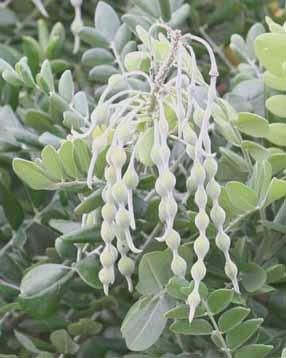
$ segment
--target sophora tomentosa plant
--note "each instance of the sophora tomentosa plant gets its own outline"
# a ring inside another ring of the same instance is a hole
[[[157,240],[166,243],[173,255],[171,269],[176,276],[185,278],[187,264],[178,252],[181,241],[180,234],[173,226],[178,210],[184,210],[184,201],[177,203],[175,186],[176,178],[171,169],[171,152],[176,143],[180,143],[189,160],[186,168],[188,193],[195,193],[194,199],[198,210],[195,221],[199,234],[194,243],[194,249],[197,259],[191,269],[191,275],[194,281],[194,287],[187,299],[190,308],[189,321],[193,320],[197,308],[201,301],[199,288],[206,274],[206,266],[205,259],[210,247],[207,230],[211,219],[217,231],[215,243],[225,256],[225,272],[232,282],[235,289],[239,293],[236,266],[230,256],[230,238],[224,229],[225,213],[219,202],[221,188],[215,178],[217,170],[217,162],[211,147],[210,128],[210,121],[214,103],[216,99],[216,82],[218,72],[213,51],[207,42],[201,38],[191,34],[183,34],[178,30],[174,30],[162,23],[155,23],[147,32],[138,26],[137,32],[144,45],[139,51],[129,53],[124,60],[127,71],[112,76],[95,109],[78,130],[72,129],[65,146],[70,142],[71,147],[80,140],[90,146],[91,156],[86,179],[89,190],[100,186],[104,204],[101,209],[102,220],[100,234],[104,244],[100,252],[100,259],[102,266],[99,276],[106,294],[115,279],[115,265],[119,253],[118,269],[127,280],[129,289],[132,289],[132,275],[134,271],[134,254],[139,254],[141,250],[137,248],[131,234],[136,228],[136,219],[133,208],[133,195],[138,184],[141,173],[149,169],[141,166],[140,159],[149,150],[147,161],[156,168],[157,178],[154,190],[160,198],[159,213],[162,229]],[[210,60],[209,83],[203,78],[198,68],[195,52],[192,46],[194,42],[204,45]],[[106,152],[106,164],[104,170],[104,178],[98,178],[95,173],[96,163],[102,152]],[[146,89],[135,89],[130,86],[129,78],[140,78],[146,82]],[[23,177],[23,161],[18,159],[14,163],[15,172]],[[207,212],[208,198],[213,202],[211,212]],[[83,227],[91,219],[83,215]],[[146,141],[146,131],[151,139],[148,149]],[[167,109],[173,113],[173,122],[168,116]],[[65,161],[62,146],[59,153]],[[56,174],[51,172],[50,179]],[[84,160],[79,156],[78,162]],[[78,247],[80,254],[83,248]],[[116,89],[116,94],[110,94]]]

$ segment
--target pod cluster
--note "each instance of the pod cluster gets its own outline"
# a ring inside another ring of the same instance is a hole
[[[170,171],[169,166],[170,152],[167,141],[169,130],[164,110],[163,104],[159,99],[159,121],[155,120],[154,135],[154,144],[151,153],[151,157],[158,170],[158,177],[156,181],[155,188],[161,199],[159,206],[159,215],[160,219],[165,225],[165,230],[161,238],[156,238],[160,241],[165,241],[172,252],[173,257],[171,265],[171,268],[174,274],[180,277],[184,277],[185,275],[187,266],[185,260],[180,256],[178,251],[181,241],[180,234],[173,229],[174,222],[177,211],[177,204],[174,195],[174,190],[176,182],[175,175]]]
[[[127,163],[127,154],[124,147],[130,136],[130,132],[127,125],[121,125],[115,131],[112,143],[107,152],[106,159],[108,164],[105,169],[105,176],[106,184],[102,194],[102,197],[105,203],[102,209],[102,214],[103,220],[101,228],[101,236],[105,243],[105,247],[100,256],[102,268],[99,274],[99,278],[105,289],[107,295],[109,286],[115,281],[114,266],[118,256],[118,250],[121,257],[118,263],[119,272],[126,278],[130,291],[132,288],[131,276],[134,271],[135,267],[133,260],[127,256],[129,250],[135,253],[141,252],[134,245],[131,233],[131,229],[135,229],[135,222],[133,210],[133,204],[132,191],[138,186],[138,177],[134,165],[134,156],[132,156],[126,171],[123,176],[123,168]],[[115,237],[117,238],[117,249],[112,243]]]

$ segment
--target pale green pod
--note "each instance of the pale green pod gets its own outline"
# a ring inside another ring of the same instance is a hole
[[[177,254],[176,253],[173,257],[171,265],[171,269],[172,271],[176,276],[184,278],[186,273],[187,265],[185,261],[182,257]]]
[[[194,193],[197,188],[197,186],[196,182],[193,177],[194,176],[191,176],[187,178],[186,185],[188,193],[190,194]]]
[[[151,151],[151,158],[154,164],[156,164],[158,167],[164,164],[164,163],[168,163],[170,158],[170,149],[165,145],[160,146],[154,145]]]
[[[106,159],[109,164],[114,166],[117,169],[121,170],[121,169],[126,162],[127,158],[127,156],[124,149],[122,147],[118,146],[113,146],[109,148]]]
[[[230,248],[231,242],[230,238],[229,237],[226,233],[222,232],[219,232],[216,237],[215,242],[216,240],[216,244],[219,249],[224,252],[228,252]]]
[[[102,268],[99,272],[99,279],[103,285],[105,295],[108,295],[109,285],[113,283],[115,279],[114,272],[113,268]]]
[[[183,137],[185,141],[193,146],[195,146],[196,143],[198,138],[197,139],[197,135],[193,129],[188,125],[187,124],[184,128],[183,133]]]
[[[176,179],[174,175],[174,174],[169,171],[165,171],[167,172],[160,174],[160,175],[156,182],[155,187],[155,188],[157,192],[161,197],[165,196],[174,189],[176,183]]]
[[[204,168],[201,163],[200,164],[197,160],[196,162],[194,162],[191,172],[191,176],[192,176],[194,180],[197,185],[203,185],[206,177],[206,173]]]
[[[190,158],[195,158],[195,146],[188,144],[186,147],[186,152]]]
[[[112,191],[110,187],[108,186],[106,186],[103,190],[101,195],[103,200],[105,201],[103,202],[107,202],[114,203],[114,199],[112,195]]]
[[[109,222],[103,221],[101,227],[101,236],[103,240],[107,243],[110,243],[113,239],[115,235],[114,233],[113,226]]]
[[[202,260],[197,260],[193,265],[191,269],[191,274],[195,282],[196,281],[202,281],[206,274],[206,267]]]
[[[237,267],[232,261],[228,255],[226,255],[227,259],[226,257],[225,272],[228,277],[229,277],[232,282],[234,289],[237,293],[240,293],[237,277],[238,273],[238,271]]]
[[[128,189],[134,190],[138,186],[139,180],[139,178],[134,168],[130,167],[131,168],[128,168],[123,177],[123,180],[126,185]]]
[[[210,246],[209,241],[206,237],[205,235],[201,235],[195,240],[194,245],[194,250],[197,256],[201,258],[205,257],[209,250]]]
[[[100,261],[103,267],[108,267],[112,266],[115,262],[117,258],[117,252],[116,248],[112,245],[107,245],[109,246],[106,246],[100,255]]]
[[[204,162],[204,167],[208,176],[211,178],[212,178],[216,175],[218,167],[217,162],[214,157],[208,157]]]
[[[172,197],[163,197],[159,205],[159,215],[161,222],[166,221],[170,218],[172,218],[176,215],[177,209],[177,204],[174,198]]]
[[[197,190],[195,194],[195,202],[198,207],[198,208],[202,208],[206,207],[207,201],[207,195],[205,190],[203,186],[201,185],[200,185]]]
[[[119,140],[120,142],[125,144],[129,141],[131,140],[132,136],[133,135],[131,130],[130,129],[130,122],[128,122],[126,123],[120,124],[118,128],[116,130],[116,136]]]
[[[197,290],[193,290],[190,295],[189,295],[187,299],[187,303],[189,306],[189,322],[191,323],[193,320],[195,315],[196,309],[199,305],[201,301],[201,299],[198,291]]]
[[[207,185],[206,190],[208,195],[213,201],[218,200],[219,197],[221,192],[221,188],[219,184],[212,178]]]
[[[116,224],[122,228],[123,229],[127,229],[130,225],[130,218],[128,210],[123,207],[120,207],[116,214]]]
[[[195,220],[196,227],[198,228],[200,232],[202,232],[206,230],[209,224],[209,218],[205,211],[201,211],[196,215]]]
[[[102,104],[102,105],[96,107],[91,114],[91,122],[93,123],[102,124],[106,124],[108,120],[109,113],[108,108],[106,104]]]
[[[108,202],[102,207],[101,212],[102,216],[105,221],[112,222],[115,218],[116,213],[116,209],[115,205],[109,202]]]
[[[105,178],[107,182],[114,184],[116,181],[116,171],[114,167],[112,166],[108,166],[110,167],[106,167],[104,173]]]
[[[114,199],[117,203],[121,203],[126,204],[128,200],[128,191],[126,186],[124,182],[122,181],[120,181],[113,185],[112,190],[112,195]]]
[[[166,234],[165,239],[166,243],[168,247],[172,250],[177,250],[180,245],[181,239],[179,234],[173,229],[172,229]]]
[[[225,216],[225,211],[217,204],[213,206],[210,213],[211,218],[213,222],[216,227],[220,227],[224,224],[226,215]]]
[[[134,273],[135,269],[135,265],[134,261],[130,258],[126,256],[122,256],[118,263],[118,268],[120,272],[123,276],[130,276]]]

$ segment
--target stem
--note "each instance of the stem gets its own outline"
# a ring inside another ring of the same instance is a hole
[[[232,72],[237,72],[237,70],[226,57],[222,50],[212,39],[206,32],[205,30],[207,27],[208,26],[204,26],[199,28],[199,31],[202,35],[210,44],[214,50],[225,64],[230,70]]]
[[[208,316],[216,332],[217,332],[223,347],[222,349],[225,354],[226,357],[228,358],[232,358],[232,355],[230,350],[227,345],[223,336],[219,329],[219,328],[211,311],[206,301],[204,300],[202,300],[202,302],[206,310]]]

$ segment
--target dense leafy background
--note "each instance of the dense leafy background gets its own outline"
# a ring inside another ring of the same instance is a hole
[[[97,0],[85,0],[83,6],[84,30],[79,53],[73,55],[73,37],[69,29],[74,13],[69,1],[44,1],[49,17],[43,19],[32,1],[14,0],[9,6],[0,10],[0,57],[10,64],[8,77],[0,81],[0,357],[53,357],[57,356],[98,357],[223,357],[220,352],[221,339],[204,316],[206,307],[210,309],[228,345],[237,351],[235,358],[280,357],[285,344],[286,293],[285,202],[286,185],[284,179],[286,166],[285,99],[276,95],[286,90],[285,83],[276,83],[271,75],[279,75],[260,54],[260,60],[270,73],[267,84],[254,51],[254,38],[266,30],[265,14],[282,24],[286,18],[284,1],[227,0],[173,1],[174,7],[184,9],[173,21],[173,25],[205,37],[215,48],[221,74],[217,90],[232,106],[222,101],[223,114],[214,115],[216,126],[212,140],[220,158],[219,180],[224,184],[224,205],[228,210],[228,229],[233,239],[233,255],[239,266],[242,295],[237,297],[226,287],[219,253],[214,249],[209,258],[208,290],[204,290],[205,307],[192,327],[186,322],[187,312],[184,301],[189,291],[188,283],[172,278],[169,252],[152,240],[141,260],[135,277],[136,291],[129,295],[124,280],[118,279],[109,296],[105,298],[97,277],[99,262],[92,255],[80,261],[74,272],[62,265],[73,261],[75,254],[73,243],[99,242],[99,229],[94,227],[88,232],[80,232],[80,216],[100,206],[99,193],[89,193],[81,180],[56,178],[50,181],[40,175],[36,167],[28,166],[28,173],[20,173],[22,178],[33,174],[34,182],[29,183],[35,190],[50,187],[51,191],[33,190],[16,176],[12,168],[12,158],[36,159],[46,144],[57,145],[81,119],[66,106],[72,96],[78,96],[79,108],[84,115],[94,106],[110,75],[118,71],[113,55],[103,48],[110,46],[92,33]],[[129,29],[126,42],[131,49],[136,48],[136,39],[132,32],[137,23],[148,26],[157,19],[143,7],[144,1],[106,1],[118,12],[118,21],[125,23]],[[137,240],[148,237],[158,224],[157,200],[147,204],[138,198],[135,209],[140,219]],[[178,218],[176,225],[184,234],[182,253],[191,264],[193,255],[189,239],[194,233],[194,208],[190,199],[187,215]],[[99,15],[107,35],[116,20],[109,24],[112,14],[105,8]],[[23,84],[11,70],[25,54],[28,63],[21,63],[21,72],[27,75]],[[51,148],[41,156],[56,174],[56,161],[51,160],[54,154]],[[204,73],[208,72],[208,61],[198,46],[199,62]],[[149,177],[140,183],[142,190],[150,190],[154,184],[154,177]],[[62,84],[54,94],[49,93],[59,79]],[[40,91],[33,82],[27,69],[31,68],[32,78],[36,75]],[[80,204],[78,193],[88,196],[84,204]],[[68,145],[62,157],[67,158],[71,149]],[[45,59],[50,61],[53,75],[49,77],[50,69]],[[82,179],[86,169],[81,162]],[[74,87],[76,94],[65,90]],[[123,48],[118,48],[119,56],[123,55]],[[278,42],[278,54],[282,45]]]

